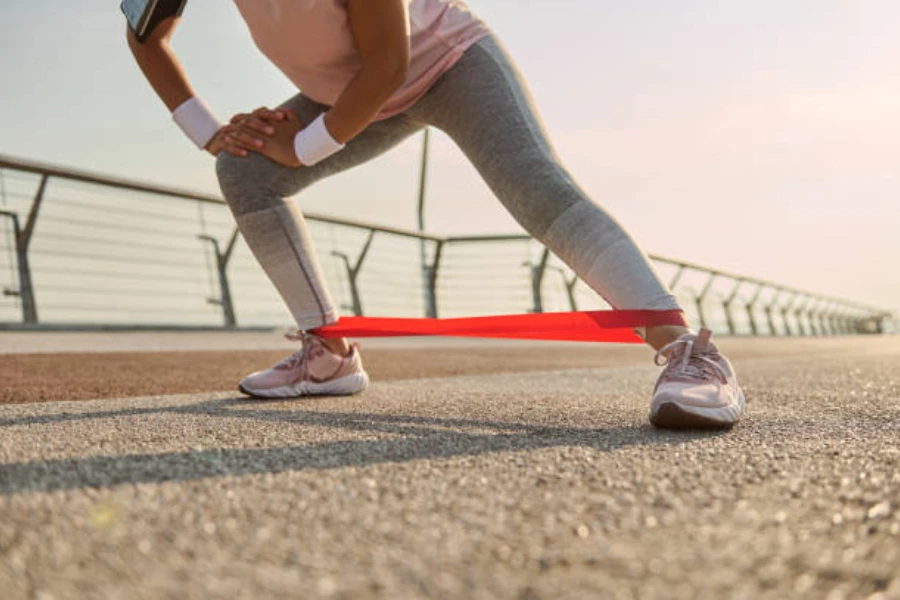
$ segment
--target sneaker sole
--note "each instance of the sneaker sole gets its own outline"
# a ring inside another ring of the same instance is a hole
[[[665,402],[659,405],[656,411],[650,415],[650,423],[658,428],[671,429],[731,429],[742,416],[745,406],[745,399],[741,390],[737,403],[738,410],[734,417],[727,420],[718,419],[689,410],[675,402]]]
[[[669,429],[729,429],[733,427],[736,422],[722,422],[689,412],[685,410],[677,404],[673,403],[666,403],[661,405],[655,415],[651,415],[650,420],[651,424],[658,428]]]
[[[286,386],[264,390],[259,390],[246,387],[242,383],[238,385],[238,389],[245,394],[257,399],[282,399],[312,396],[337,396],[352,395],[363,391],[367,388],[369,381],[368,375],[364,372],[351,374],[336,380],[319,383],[307,381],[302,381],[293,386]]]

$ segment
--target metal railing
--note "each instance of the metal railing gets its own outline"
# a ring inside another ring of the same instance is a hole
[[[0,328],[95,326],[202,327],[273,326],[289,323],[290,317],[240,237],[225,203],[218,197],[0,156]],[[532,311],[598,309],[607,305],[552,253],[526,235],[447,237],[305,212],[329,284],[346,312],[353,314],[384,314],[433,317]],[[896,317],[889,311],[772,282],[651,254],[651,258],[693,320],[723,333],[761,335],[828,335],[893,331]]]

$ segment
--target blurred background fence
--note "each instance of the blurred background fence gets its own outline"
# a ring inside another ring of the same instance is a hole
[[[0,328],[171,328],[270,327],[291,325],[291,316],[236,231],[231,213],[220,198],[0,156]],[[526,235],[447,237],[306,213],[328,284],[345,314],[442,317],[609,308],[602,300],[546,249]],[[728,335],[829,335],[896,331],[895,316],[889,311],[784,285],[651,254],[655,266],[679,298],[692,321]]]

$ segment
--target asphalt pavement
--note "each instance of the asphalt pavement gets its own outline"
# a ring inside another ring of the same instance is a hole
[[[647,422],[649,395],[657,370],[642,356],[592,367],[544,359],[543,365],[506,373],[497,348],[479,350],[494,368],[377,381],[361,396],[253,403],[228,390],[66,402],[52,401],[0,404],[0,596],[7,599],[122,598],[507,598],[521,600],[568,598],[900,598],[900,337],[812,340],[725,340],[750,402],[747,417],[731,431],[677,433],[655,430]]]

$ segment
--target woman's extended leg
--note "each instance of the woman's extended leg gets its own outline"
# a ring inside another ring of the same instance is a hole
[[[446,131],[462,149],[496,195],[527,232],[543,243],[566,263],[615,309],[679,309],[678,304],[641,250],[615,219],[590,199],[563,166],[550,144],[524,82],[495,37],[487,37],[471,47],[455,66],[443,76],[408,114]],[[685,327],[669,327],[650,332],[648,342],[658,348],[686,333]]]
[[[244,240],[276,288],[295,319],[299,330],[309,330],[338,321],[338,312],[328,292],[304,218],[294,202],[288,198],[323,178],[366,162],[396,145],[422,127],[403,115],[372,124],[361,134],[349,142],[342,151],[311,167],[288,168],[255,153],[241,158],[222,152],[217,159],[217,173],[222,192],[233,214]],[[281,106],[293,109],[303,123],[309,123],[328,108],[300,94]],[[317,339],[315,344],[323,344],[340,357],[346,355],[350,349],[344,339]],[[262,395],[263,387],[269,388],[277,377],[251,377],[256,395]],[[275,385],[269,396],[295,396],[283,385]],[[241,389],[250,390],[251,386],[245,379]],[[323,370],[328,372],[331,367],[324,365]],[[298,360],[291,365],[300,367]]]
[[[457,63],[436,82],[426,95],[407,113],[416,120],[431,124],[447,132],[464,152],[502,203],[524,228],[570,266],[579,277],[617,309],[679,309],[677,302],[635,242],[609,214],[591,200],[565,169],[549,143],[524,82],[503,48],[492,35],[471,46]],[[709,340],[706,329],[697,337],[684,326],[649,327],[645,340],[671,362],[660,377],[651,406],[651,421],[668,426],[720,426],[733,424],[743,410],[743,398],[730,364]]]

